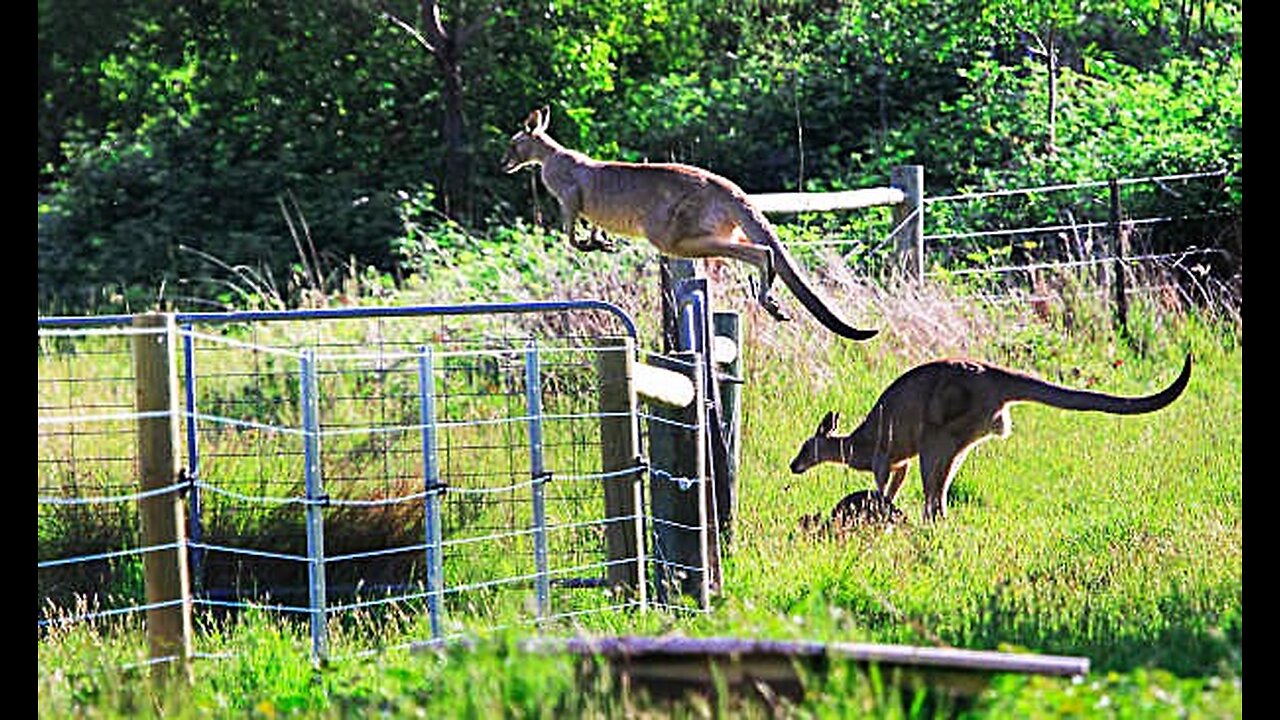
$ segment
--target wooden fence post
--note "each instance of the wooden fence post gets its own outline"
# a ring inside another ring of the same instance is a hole
[[[145,626],[150,658],[156,660],[157,678],[166,679],[173,675],[171,659],[176,658],[182,679],[191,682],[192,627],[190,583],[186,545],[184,504],[176,486],[179,476],[179,431],[178,384],[175,357],[176,328],[172,314],[152,313],[136,316],[133,324],[140,332],[133,339],[137,425],[137,450],[141,492],[146,493],[172,488],[167,492],[156,492],[139,500],[142,546],[152,549],[143,554],[144,591],[147,605]]]
[[[897,229],[899,266],[918,282],[922,282],[925,275],[925,266],[923,236],[924,220],[924,169],[921,165],[895,166],[891,172],[891,186],[902,191],[905,199],[900,203],[893,206],[893,226]]]
[[[681,281],[692,279],[697,276],[697,270],[693,261],[685,258],[675,259],[664,256],[660,259],[661,303],[663,343],[663,352],[669,354],[686,349],[681,347],[679,321],[679,312],[676,296],[676,289]]]
[[[649,496],[652,519],[653,559],[657,567],[655,582],[657,600],[668,604],[674,595],[694,597],[702,608],[708,608],[711,572],[707,538],[706,465],[705,388],[699,383],[702,374],[701,357],[691,352],[675,352],[670,356],[656,356],[650,359],[656,366],[688,376],[693,382],[694,399],[687,407],[677,408],[656,405],[652,407],[648,425],[650,464]]]
[[[599,408],[601,415],[600,435],[603,474],[620,473],[636,467],[632,473],[603,478],[605,509],[605,541],[608,564],[607,583],[615,591],[635,597],[643,610],[647,604],[642,507],[643,472],[640,468],[640,445],[635,382],[635,342],[629,337],[603,338],[604,349],[598,353]]]

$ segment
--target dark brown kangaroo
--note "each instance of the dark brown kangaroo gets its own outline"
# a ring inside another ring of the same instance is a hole
[[[839,414],[827,412],[813,436],[804,442],[789,468],[799,474],[822,462],[841,462],[855,469],[874,472],[876,489],[891,503],[900,488],[912,458],[919,455],[925,502],[923,512],[925,521],[947,516],[946,496],[954,475],[970,448],[991,437],[1007,437],[1011,430],[1010,404],[1022,402],[1036,402],[1058,408],[1119,414],[1153,413],[1174,401],[1185,389],[1191,373],[1192,357],[1187,355],[1181,374],[1166,389],[1148,396],[1130,398],[1063,387],[1024,373],[973,360],[940,360],[917,366],[896,379],[881,395],[864,421],[849,435],[835,436]]]

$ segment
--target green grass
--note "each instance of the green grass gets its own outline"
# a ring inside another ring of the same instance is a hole
[[[1173,379],[1184,344],[1197,357],[1189,389],[1175,404],[1153,415],[1125,417],[1069,412],[1033,405],[1014,406],[1012,437],[979,445],[962,466],[953,485],[949,520],[930,527],[918,521],[922,496],[915,466],[897,501],[915,522],[888,534],[870,532],[848,540],[810,540],[798,530],[800,515],[828,510],[845,493],[872,486],[870,475],[830,464],[793,477],[784,468],[826,410],[842,410],[846,427],[855,425],[890,378],[907,367],[871,360],[871,350],[849,345],[833,346],[828,366],[847,369],[849,380],[810,385],[762,370],[752,374],[743,417],[747,418],[744,466],[776,469],[748,477],[742,488],[742,543],[731,556],[729,587],[752,587],[753,602],[784,611],[825,605],[850,609],[863,616],[878,639],[921,642],[920,631],[896,618],[899,613],[957,647],[989,647],[1005,642],[1046,652],[1089,655],[1101,671],[1153,664],[1181,673],[1201,674],[1240,663],[1230,655],[1232,633],[1239,640],[1241,568],[1241,369],[1239,348],[1227,349],[1210,333],[1191,326],[1164,351],[1145,358],[1125,357],[1118,371],[1103,356],[1078,359],[1083,376],[1098,376],[1097,388],[1121,394],[1147,393]]]
[[[478,634],[474,648],[415,654],[399,650],[339,660],[321,672],[310,669],[305,625],[253,613],[232,624],[201,624],[202,649],[228,656],[198,660],[192,687],[152,690],[140,671],[120,668],[145,656],[139,628],[126,622],[100,631],[75,626],[38,639],[38,706],[40,716],[272,717],[455,716],[465,717],[710,716],[718,711],[750,716],[887,717],[958,713],[978,716],[1239,717],[1242,712],[1242,349],[1239,324],[1137,305],[1130,341],[1115,339],[1104,309],[1075,305],[1068,328],[1061,314],[1044,318],[1016,308],[981,308],[953,290],[895,300],[875,295],[858,316],[887,329],[872,343],[843,343],[819,336],[805,317],[782,326],[754,313],[748,322],[742,465],[735,541],[725,559],[725,589],[708,615],[602,615],[550,628],[548,633],[658,633],[907,643],[1087,656],[1093,671],[1082,681],[1005,677],[972,705],[948,706],[837,664],[827,676],[809,678],[803,704],[694,699],[667,706],[621,690],[607,677],[579,686],[573,659],[519,652],[515,643],[533,630]],[[922,497],[915,467],[897,500],[910,521],[888,532],[867,528],[839,538],[810,536],[798,526],[801,515],[827,511],[844,493],[872,486],[870,475],[828,465],[794,477],[786,465],[826,410],[840,410],[846,430],[858,422],[885,385],[912,365],[933,355],[966,354],[1016,366],[1060,382],[1121,394],[1145,394],[1170,382],[1187,350],[1196,356],[1191,383],[1179,401],[1154,415],[1118,417],[1024,405],[1013,408],[1013,436],[981,445],[969,455],[952,486],[949,519],[929,526],[919,520]],[[421,617],[393,612],[357,618],[335,633],[334,646],[366,647],[426,636]]]

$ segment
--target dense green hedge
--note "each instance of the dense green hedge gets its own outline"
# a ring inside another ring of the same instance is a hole
[[[41,309],[81,309],[188,297],[239,303],[265,286],[287,301],[356,265],[396,276],[405,239],[437,232],[443,241],[534,216],[532,204],[540,201],[544,223],[556,220],[545,191],[496,168],[506,139],[533,106],[551,104],[553,134],[565,143],[603,157],[691,161],[732,177],[750,192],[884,185],[892,165],[926,165],[929,193],[1224,167],[1233,174],[1225,187],[1191,201],[1218,214],[1239,214],[1241,199],[1241,4],[1124,2],[982,3],[961,2],[832,3],[792,0],[730,4],[700,0],[571,0],[553,3],[442,3],[441,26],[456,43],[453,67],[439,61],[389,16],[423,28],[423,2],[228,0],[180,4],[133,0],[120,3],[38,3],[38,299]],[[460,133],[447,133],[445,69],[457,70],[461,83]],[[1047,44],[1051,35],[1058,59],[1054,142],[1049,144]]]

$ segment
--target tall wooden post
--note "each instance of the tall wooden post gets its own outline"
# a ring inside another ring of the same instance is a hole
[[[654,407],[649,427],[649,444],[651,465],[650,508],[653,518],[653,556],[657,569],[657,595],[659,602],[668,602],[673,594],[696,597],[700,607],[709,608],[710,593],[718,584],[718,537],[708,537],[717,531],[715,498],[708,467],[708,411],[707,358],[693,350],[693,340],[699,329],[688,322],[677,292],[696,278],[697,269],[691,260],[664,258],[662,262],[662,296],[664,351],[676,360],[652,359],[657,366],[684,374],[693,381],[694,401],[685,408]]]
[[[155,663],[158,678],[165,679],[173,675],[173,667],[181,668],[180,676],[189,682],[191,678],[192,631],[191,602],[183,502],[176,486],[179,475],[179,431],[178,384],[175,358],[176,328],[173,315],[153,313],[135,317],[134,327],[140,331],[133,340],[136,392],[138,469],[143,497],[139,502],[143,547],[155,548],[142,555],[146,604],[146,633],[150,659],[166,661]]]
[[[897,239],[898,254],[900,267],[918,282],[923,282],[925,271],[923,232],[924,222],[924,167],[919,165],[893,167],[891,174],[891,186],[904,192],[904,201],[893,207],[893,217],[894,227],[898,228]]]
[[[705,388],[701,385],[702,359],[697,353],[677,351],[672,358],[657,355],[648,361],[659,367],[691,378],[694,398],[686,407],[678,408],[655,405],[651,407],[648,431],[651,470],[649,488],[656,594],[659,603],[672,602],[677,594],[695,598],[701,608],[709,607],[710,567],[707,537],[706,471]]]
[[[610,589],[635,597],[643,610],[647,604],[642,506],[643,471],[639,469],[640,451],[636,388],[634,382],[635,350],[631,337],[603,338],[604,349],[598,353],[600,428],[605,516],[605,541],[608,564],[607,578]]]
[[[535,568],[534,582],[537,616],[540,624],[550,615],[550,578],[548,566],[548,544],[546,514],[546,483],[548,479],[544,460],[540,362],[535,339],[530,339],[526,348],[525,359],[526,407],[530,459],[532,524]]]
[[[681,281],[692,279],[697,276],[697,268],[691,259],[676,259],[663,256],[660,261],[663,352],[669,354],[687,349],[681,346],[680,333],[680,319],[676,296],[676,289]]]
[[[418,367],[420,418],[422,429],[421,448],[423,459],[424,497],[424,530],[426,570],[425,574],[428,615],[432,638],[438,641],[443,637],[442,617],[444,604],[443,591],[443,556],[441,510],[441,497],[443,488],[441,484],[437,454],[434,359],[431,346],[421,345],[418,349]]]

